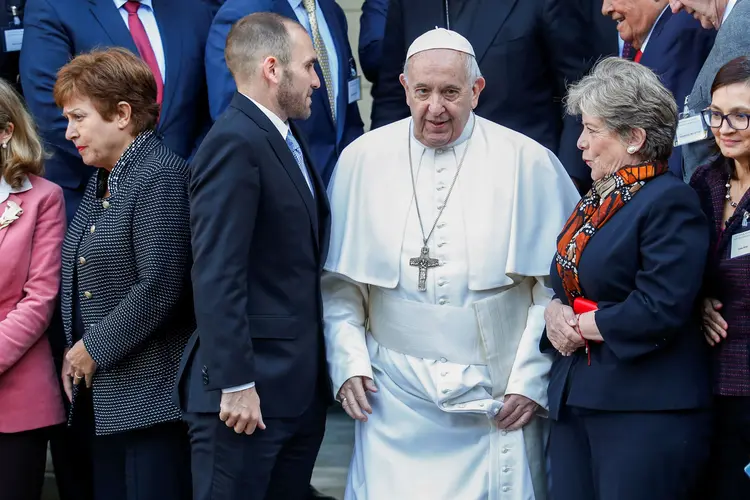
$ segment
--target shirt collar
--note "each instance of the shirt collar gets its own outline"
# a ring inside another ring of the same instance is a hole
[[[29,190],[33,187],[28,177],[25,176],[20,187],[14,188],[10,186],[5,179],[4,176],[0,176],[0,203],[5,202],[11,194],[15,194],[24,192]]]
[[[250,97],[244,94],[241,94],[248,99],[254,104],[266,115],[276,128],[282,136],[285,141],[289,132],[289,124],[283,121],[274,113]]]
[[[295,10],[302,5],[302,0],[288,0],[288,2],[294,11]]]
[[[737,4],[737,0],[729,0],[726,6],[722,20],[722,25],[725,23],[731,12],[736,5]]]
[[[654,30],[667,9],[670,9],[669,3],[662,11],[652,26],[649,32],[640,49],[642,54],[644,53],[647,45],[652,35]]]
[[[140,0],[140,3],[144,6],[148,8],[149,10],[153,10],[152,1],[153,0]],[[119,9],[123,8],[123,7],[127,1],[128,0],[114,0],[114,3],[118,10]]]

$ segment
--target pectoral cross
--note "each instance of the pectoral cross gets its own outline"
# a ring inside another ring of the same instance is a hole
[[[411,258],[409,262],[410,266],[419,267],[418,291],[426,291],[426,286],[427,272],[428,268],[431,268],[439,266],[439,259],[429,258],[429,247],[426,245],[421,248],[421,254],[419,257]]]

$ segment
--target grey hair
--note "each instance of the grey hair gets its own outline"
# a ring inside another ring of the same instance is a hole
[[[464,60],[465,69],[467,77],[467,81],[472,85],[482,76],[482,74],[475,57],[469,54],[464,53],[460,53]],[[403,70],[404,78],[408,83],[408,70],[410,58],[405,61]]]
[[[617,57],[609,57],[599,61],[591,72],[577,83],[569,87],[565,103],[567,113],[571,115],[584,114],[601,119],[607,128],[619,135],[623,142],[629,140],[632,131],[639,128],[645,130],[646,138],[640,152],[647,161],[666,161],[671,154],[677,121],[677,107],[674,96],[660,81],[655,73],[641,64]]]
[[[288,27],[297,23],[277,14],[268,12],[260,12],[245,16],[235,23],[229,31],[224,52],[226,62],[229,69],[235,79],[249,79],[253,77],[261,61],[270,56],[275,57],[282,66],[290,63],[292,55],[291,41]]]

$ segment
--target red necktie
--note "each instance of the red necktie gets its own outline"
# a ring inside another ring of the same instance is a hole
[[[141,6],[140,2],[135,0],[129,0],[125,3],[124,7],[128,14],[128,24],[131,35],[136,46],[143,60],[149,67],[155,79],[157,88],[157,103],[161,105],[163,94],[163,82],[162,77],[156,57],[146,32],[145,28],[137,14],[138,10]]]
[[[639,49],[636,53],[634,58],[633,61],[639,64],[643,54],[641,50]]]

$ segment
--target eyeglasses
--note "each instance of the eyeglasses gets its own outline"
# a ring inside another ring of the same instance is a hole
[[[735,113],[723,114],[717,111],[710,109],[705,109],[701,112],[703,120],[707,126],[717,129],[721,128],[725,120],[731,129],[740,131],[748,129],[750,125],[750,114],[746,113]]]

